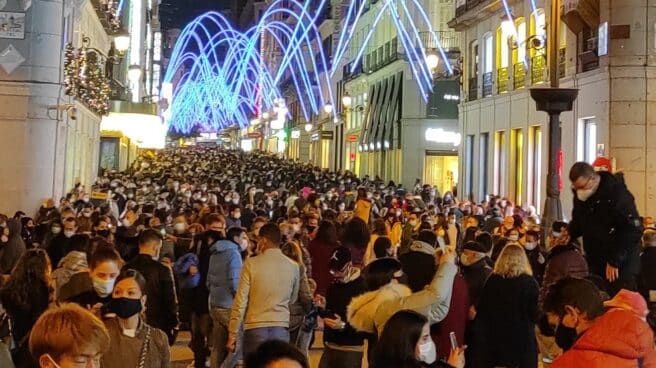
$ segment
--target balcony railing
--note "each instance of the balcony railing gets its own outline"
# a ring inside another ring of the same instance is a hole
[[[526,79],[526,67],[524,62],[520,62],[513,65],[513,88],[514,90],[518,89],[523,88],[525,87]]]
[[[487,97],[492,96],[493,90],[493,72],[490,72],[483,74],[483,94],[483,98]]]
[[[476,76],[469,79],[468,88],[468,99],[469,101],[473,101],[478,99],[478,76]]]
[[[502,68],[497,69],[497,83],[498,93],[503,93],[508,91],[508,83],[509,79],[508,68],[504,67]]]
[[[546,80],[546,56],[543,54],[539,54],[531,58],[531,84],[533,85],[545,82]]]
[[[439,43],[444,50],[449,51],[455,51],[459,50],[460,46],[460,42],[459,33],[454,31],[434,31],[436,37],[439,41]],[[419,32],[419,34],[421,45],[416,45],[416,47],[422,46],[425,50],[429,51],[438,49],[438,43],[430,32],[424,31],[426,32]]]

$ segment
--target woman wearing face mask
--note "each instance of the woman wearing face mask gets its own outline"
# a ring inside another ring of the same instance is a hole
[[[505,246],[496,262],[493,272],[488,279],[481,293],[476,315],[477,327],[480,328],[481,337],[486,343],[479,348],[483,367],[494,367],[498,366],[524,368],[537,368],[537,345],[535,335],[535,326],[538,316],[538,299],[539,287],[533,276],[529,261],[522,246],[512,243]]]
[[[116,284],[110,300],[103,308],[108,314],[114,314],[115,318],[106,319],[106,326],[110,336],[110,345],[101,362],[103,368],[121,368],[132,367],[155,368],[168,368],[170,364],[170,352],[167,337],[162,331],[148,325],[142,315],[146,304],[146,282],[144,278],[138,271],[128,269],[121,272],[116,280]]]
[[[53,238],[54,238],[62,232],[62,228],[63,228],[61,221],[62,220],[56,219],[58,220],[54,220],[50,223],[49,228],[44,237],[42,242],[41,247],[42,248],[47,250],[48,249]]]
[[[525,250],[530,263],[531,267],[533,271],[533,275],[538,283],[541,285],[546,263],[546,259],[545,255],[540,247],[539,233],[535,231],[531,230],[525,234],[525,240],[522,244]]]
[[[80,305],[91,310],[99,315],[101,305],[109,301],[113,289],[123,263],[122,259],[116,250],[110,247],[100,245],[90,257],[89,267],[89,271],[77,273],[70,277],[70,281],[62,286],[57,297],[59,301],[72,302]]]
[[[10,318],[12,328],[11,333],[15,346],[12,352],[12,357],[16,367],[39,367],[30,354],[28,347],[29,333],[38,318],[54,300],[54,291],[52,287],[51,270],[50,262],[46,252],[41,249],[33,249],[27,251],[20,257],[9,278],[0,291],[0,302]]]
[[[427,318],[420,314],[409,310],[404,310],[398,312],[390,318],[376,347],[375,359],[372,368],[424,368],[428,367],[459,368],[465,367],[464,349],[458,348],[451,351],[447,362],[438,360],[436,347],[431,337]]]

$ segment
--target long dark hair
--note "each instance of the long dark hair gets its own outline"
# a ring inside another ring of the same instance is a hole
[[[343,232],[341,235],[342,244],[346,246],[351,246],[358,249],[365,249],[369,243],[371,235],[369,229],[367,225],[363,220],[358,217],[354,217],[343,225]]]
[[[25,252],[18,261],[7,281],[4,285],[1,292],[2,303],[6,305],[11,305],[24,310],[33,310],[40,307],[45,310],[50,302],[54,301],[54,290],[52,286],[51,271],[51,262],[46,252],[42,249],[30,249]]]
[[[322,220],[317,231],[317,235],[315,239],[319,242],[326,245],[333,247],[337,245],[338,239],[337,232],[335,224],[332,221]]]
[[[402,310],[393,315],[386,324],[379,340],[376,346],[374,360],[373,368],[402,367],[400,368],[421,367],[421,362],[417,359],[415,350],[417,343],[421,337],[423,328],[428,322],[427,318],[416,312],[408,310]]]

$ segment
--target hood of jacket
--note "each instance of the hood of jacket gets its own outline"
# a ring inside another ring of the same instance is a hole
[[[86,253],[78,251],[70,251],[65,257],[61,259],[58,265],[59,268],[63,268],[77,272],[84,269],[88,268]]]
[[[232,241],[228,240],[219,240],[211,246],[210,250],[211,254],[217,254],[231,250],[236,249],[238,250],[238,245]]]
[[[351,303],[347,306],[347,320],[356,330],[369,333],[377,333],[375,319],[379,307],[384,303],[388,301],[397,299],[408,296],[412,293],[411,289],[405,285],[393,282],[384,286],[377,290],[365,293],[352,299]]]
[[[571,350],[583,353],[609,355],[630,360],[643,358],[648,354],[653,354],[654,350],[654,337],[649,325],[633,313],[629,311],[621,309],[611,309],[602,316],[597,319],[593,324],[577,341]]]
[[[9,237],[10,239],[18,237],[21,237],[22,229],[22,225],[20,220],[16,219],[8,219],[6,222],[10,233]]]
[[[420,252],[433,256],[435,255],[435,248],[429,244],[425,242],[417,240],[416,240],[411,243],[410,250],[413,251]]]

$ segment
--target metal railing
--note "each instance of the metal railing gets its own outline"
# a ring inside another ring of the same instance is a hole
[[[458,32],[452,31],[436,31],[434,33],[443,49],[447,51],[452,51],[459,50],[460,46],[460,36]],[[438,43],[429,31],[419,32],[420,45],[415,45],[415,47],[423,47],[427,52],[438,49]]]
[[[492,96],[493,90],[493,72],[483,73],[483,77],[482,96],[483,98],[487,97]]]
[[[509,83],[508,67],[497,68],[497,83],[498,93],[503,93],[508,91],[508,81]]]
[[[513,88],[514,90],[518,89],[523,88],[525,87],[526,79],[526,67],[524,62],[518,62],[520,63],[515,63],[513,66]]]
[[[470,78],[468,82],[468,100],[470,101],[474,101],[478,99],[478,76],[477,76]]]
[[[531,84],[533,85],[545,82],[546,80],[546,55],[542,54],[539,54],[531,58]]]

